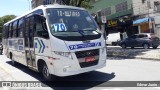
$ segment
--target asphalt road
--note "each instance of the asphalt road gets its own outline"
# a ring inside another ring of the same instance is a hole
[[[74,89],[81,90],[87,89],[96,90],[125,90],[132,89],[146,90],[146,88],[130,87],[121,87],[121,85],[127,85],[128,81],[127,83],[128,80],[130,84],[130,81],[160,81],[160,62],[158,61],[143,60],[137,59],[132,59],[108,58],[107,61],[107,66],[101,69],[97,70],[91,72],[73,76],[57,78],[57,81],[59,82],[53,82],[47,83],[49,82],[43,82],[44,80],[41,74],[38,73],[33,71],[22,65],[17,65],[16,67],[11,65],[11,61],[7,58],[5,56],[1,55],[0,58],[0,81],[39,81],[43,83],[46,87],[42,88],[41,87],[39,88],[38,87],[30,88],[29,89],[44,89],[46,90],[57,89],[55,90],[60,89],[76,90]],[[159,87],[147,87],[148,90],[159,90],[160,85]],[[10,88],[8,87],[4,87],[1,89]],[[27,89],[25,88],[19,88],[22,89]],[[75,85],[77,87],[72,87]],[[71,81],[73,82],[68,82]],[[123,82],[118,82],[121,81]],[[119,85],[120,87],[117,86]]]

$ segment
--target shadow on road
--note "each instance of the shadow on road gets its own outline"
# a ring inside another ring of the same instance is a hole
[[[24,66],[20,64],[15,65],[17,66],[13,66],[16,68],[31,76],[41,82],[47,87],[51,87],[53,89],[64,89],[64,88],[69,90],[73,90],[77,89],[82,90],[88,89],[99,85],[111,80],[111,79],[115,78],[115,74],[113,73],[105,73],[96,71],[92,71],[88,73],[85,73],[77,75],[65,77],[57,77],[55,81],[48,81],[44,80],[43,75],[39,73],[31,70],[25,66]],[[12,65],[11,62],[11,61],[6,62],[10,65]],[[24,69],[25,68],[27,69]]]

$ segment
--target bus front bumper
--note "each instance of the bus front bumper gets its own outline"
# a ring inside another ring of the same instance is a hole
[[[77,75],[83,73],[89,72],[94,70],[102,68],[106,66],[106,63],[104,63],[102,64],[93,66],[79,69],[80,70],[75,69],[74,71],[73,67],[69,66],[64,66],[62,72],[61,73],[57,73],[56,77],[57,76],[63,77],[68,76]]]

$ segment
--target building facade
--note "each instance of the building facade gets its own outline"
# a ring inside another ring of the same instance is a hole
[[[127,32],[130,36],[130,31],[132,30],[129,30],[131,25],[132,25],[132,17],[133,13],[132,4],[132,0],[92,0],[91,5],[94,6],[91,10],[89,10],[92,14],[97,16],[96,19],[96,20],[99,25],[100,26],[104,25],[103,23],[102,25],[101,18],[102,16],[106,16],[107,22],[108,23],[105,23],[105,29],[107,33],[108,34],[118,32],[122,33]]]
[[[103,17],[105,16],[107,21],[105,24],[106,32],[109,33],[119,32],[122,33],[126,32],[128,36],[138,33],[160,33],[159,31],[160,23],[159,19],[160,17],[160,0],[91,0],[91,5],[94,6],[93,8],[89,10],[90,13],[95,16],[95,19],[100,27],[104,25],[102,22],[101,17]],[[31,2],[32,6],[32,9],[40,5],[46,5],[55,3],[55,1],[60,4],[64,4],[65,3],[61,0],[32,0]],[[144,20],[146,21],[143,21]],[[136,23],[137,22],[139,23]]]
[[[62,0],[32,0],[31,3],[32,9],[33,9],[38,6],[41,5],[46,5],[55,3],[55,2],[56,1],[56,3],[62,4],[64,4],[64,2]]]
[[[90,13],[94,13],[98,14],[102,16],[105,15],[107,19],[107,20],[121,16],[127,15],[128,14],[132,14],[133,11],[132,10],[131,3],[132,5],[132,0],[92,0],[91,5],[94,6],[90,11],[89,9]]]
[[[138,33],[153,33],[157,35],[159,38],[160,36],[159,27],[158,29],[157,24],[160,24],[160,22],[158,21],[160,17],[160,0],[133,0],[133,14],[135,18],[133,22],[133,26],[137,26],[138,28]]]
[[[101,22],[101,16],[106,16],[107,22],[105,26],[107,27],[107,32],[113,32],[117,31],[122,33],[125,32],[130,36],[130,35],[138,33],[157,33],[155,27],[155,17],[159,16],[160,6],[159,4],[160,0],[92,0],[91,4],[95,7],[94,8],[90,10],[89,10],[92,14],[97,16],[97,18],[96,19],[99,24],[103,24]],[[140,21],[139,23],[135,23],[136,22],[139,20]],[[147,20],[145,21],[141,21],[141,19],[143,20]],[[156,22],[158,22],[157,20]],[[133,24],[134,22],[135,24]]]

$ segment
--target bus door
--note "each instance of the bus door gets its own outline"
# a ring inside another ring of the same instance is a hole
[[[35,55],[34,40],[34,33],[35,29],[34,26],[35,28],[34,16],[31,16],[26,18],[26,22],[25,37],[25,55],[26,53],[27,66],[31,68],[35,68],[36,66],[35,59]]]

